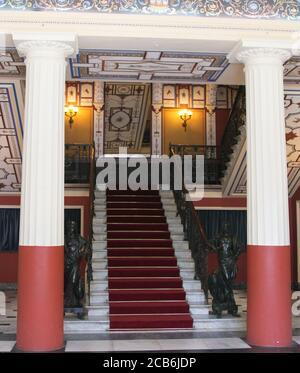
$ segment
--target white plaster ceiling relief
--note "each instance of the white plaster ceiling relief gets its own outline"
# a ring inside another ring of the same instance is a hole
[[[81,50],[76,58],[70,59],[70,69],[72,78],[114,80],[118,79],[136,81],[176,81],[181,80],[187,82],[212,81],[216,81],[228,66],[228,62],[225,54],[203,53],[195,53],[148,51],[120,51],[98,50]]]

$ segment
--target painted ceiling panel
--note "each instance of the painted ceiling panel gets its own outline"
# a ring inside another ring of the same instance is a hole
[[[185,82],[190,81],[216,81],[229,64],[225,54],[191,53],[148,51],[127,51],[87,50],[80,50],[78,57],[70,60],[70,65],[71,77],[75,79],[89,79],[130,80],[169,81],[184,80]]]
[[[219,77],[221,76],[229,65],[226,54],[222,53],[194,53],[150,51],[137,51],[89,50],[81,49],[77,57],[69,60],[70,77],[74,80],[82,79],[87,80],[91,79],[131,81],[156,81],[190,83],[217,82]],[[0,77],[7,77],[25,79],[25,66],[24,59],[19,56],[15,48],[8,48],[4,50],[0,50]],[[300,84],[300,57],[293,57],[284,65],[284,74],[286,82]]]
[[[151,104],[151,88],[150,84],[119,84],[105,83],[105,113],[104,117],[105,149],[105,153],[118,153],[119,147],[127,147],[130,152],[139,152],[141,147],[145,128]]]

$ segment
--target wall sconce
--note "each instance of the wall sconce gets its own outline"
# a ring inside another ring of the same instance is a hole
[[[183,122],[182,125],[183,126],[185,131],[186,131],[187,125],[187,121],[191,119],[192,115],[192,111],[187,109],[184,109],[180,111],[179,110],[178,114]]]
[[[68,105],[70,106],[64,108],[65,116],[69,118],[70,129],[71,127],[72,129],[72,124],[74,123],[74,119],[73,118],[77,115],[78,111],[78,107],[72,105]]]

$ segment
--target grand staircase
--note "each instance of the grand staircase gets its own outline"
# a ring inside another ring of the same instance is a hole
[[[182,228],[176,216],[176,208],[171,193],[162,198],[158,191],[108,191],[106,196],[96,192],[95,208],[96,214],[94,229],[95,240],[94,247],[94,281],[92,285],[92,296],[89,317],[100,315],[102,308],[100,302],[104,295],[97,293],[101,286],[107,288],[105,297],[108,301],[109,325],[111,330],[138,329],[188,329],[194,327],[183,283],[182,274],[192,278],[193,274],[193,261],[188,257],[187,242],[183,241],[183,235]],[[106,214],[106,234],[101,223]],[[200,288],[198,283],[193,281],[194,288]],[[107,269],[102,269],[103,262],[107,263]],[[181,258],[178,262],[177,255]]]
[[[245,318],[235,319],[225,316],[220,320],[209,314],[210,306],[206,304],[205,297],[199,281],[194,279],[194,265],[188,242],[184,240],[183,228],[180,219],[177,215],[173,193],[169,191],[111,191],[107,192],[95,191],[93,230],[94,234],[92,263],[93,269],[93,279],[90,286],[90,301],[86,308],[88,314],[86,320],[65,320],[65,333],[96,333],[112,331],[165,330],[199,330],[204,331],[245,330]]]

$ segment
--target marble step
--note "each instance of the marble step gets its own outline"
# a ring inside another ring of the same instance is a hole
[[[103,291],[107,290],[108,286],[108,284],[107,280],[93,280],[90,285],[91,290],[92,292],[99,291]],[[184,280],[183,283],[183,287],[186,291],[193,290],[198,290],[200,293],[201,289],[201,285],[199,281],[191,280]]]
[[[100,191],[96,189],[95,191],[94,189],[94,191],[95,198],[103,198],[105,197],[106,199],[106,191]]]
[[[108,284],[107,280],[93,280],[90,284],[90,286],[91,292],[102,291],[106,291],[108,288]]]
[[[166,218],[168,225],[180,225],[182,226],[181,220],[179,216],[175,216],[171,217],[166,217]]]
[[[186,291],[186,300],[188,301],[189,305],[198,306],[203,306],[208,307],[203,291],[195,290],[188,290],[190,291]],[[91,306],[96,305],[103,305],[108,304],[109,300],[109,296],[107,291],[91,291],[90,300],[90,302]]]
[[[87,311],[89,320],[96,319],[100,316],[110,315],[109,314],[109,305],[106,301],[106,303],[95,305],[93,305],[85,307]],[[210,306],[208,305],[197,305],[191,304],[193,305],[189,305],[191,316],[197,315],[209,315]]]
[[[177,206],[174,204],[167,204],[163,203],[163,208],[165,212],[166,213],[171,212],[175,212],[173,211],[177,212]]]
[[[192,261],[191,253],[189,250],[185,249],[175,249],[175,255],[178,261],[180,261],[180,259],[188,259]],[[107,256],[107,249],[100,249],[94,248],[93,251],[93,258],[95,259],[99,259],[106,258]]]
[[[81,333],[85,334],[86,333],[98,333],[101,331],[105,331],[109,329],[109,320],[108,316],[98,316],[97,320],[65,320],[64,323],[64,330],[65,334]]]
[[[102,196],[104,197],[99,197],[94,199],[94,206],[106,206],[106,197]]]
[[[188,241],[183,241],[185,240],[181,241],[173,240],[172,244],[174,249],[176,250],[179,249],[189,250],[189,245]]]
[[[106,213],[106,204],[94,204],[94,210],[95,212],[100,211],[105,211]]]
[[[109,300],[109,296],[107,291],[103,292],[99,292],[95,291],[90,293],[90,307],[91,307],[95,306],[108,305]]]
[[[100,316],[108,316],[109,314],[109,305],[107,302],[106,304],[100,305],[93,305],[85,307],[86,310],[88,315],[88,319],[91,320],[99,317]]]
[[[187,241],[181,240],[183,241],[177,240],[173,240],[172,245],[175,250],[180,249],[189,250],[189,244]],[[104,240],[94,240],[93,243],[93,249],[94,251],[98,249],[106,249],[107,247],[107,242]]]
[[[106,223],[105,224],[93,225],[93,231],[94,235],[97,234],[101,234],[106,232],[107,228]]]
[[[194,324],[194,329],[204,331],[218,331],[218,332],[230,330],[233,331],[246,331],[246,320],[245,316],[239,317],[235,317],[229,316],[224,313],[223,317],[219,319],[213,315],[193,314],[192,316],[194,321],[193,326]]]
[[[209,310],[210,312],[211,306],[210,305],[202,304],[191,304],[190,302],[189,306],[192,317],[194,317],[194,315],[209,315]]]
[[[100,218],[105,218],[106,220],[106,210],[100,210],[102,211],[96,210],[95,211],[95,215],[97,219]]]
[[[196,280],[187,280],[183,281],[183,286],[184,290],[188,293],[191,290],[198,290],[196,291],[202,292],[201,287],[200,281]]]
[[[108,276],[108,269],[104,267],[100,269],[101,268],[95,268],[94,262],[93,264],[93,280],[107,280]],[[194,276],[194,270],[192,269],[181,269],[180,272],[180,277],[185,280],[193,280]]]
[[[106,225],[106,216],[101,218],[94,217],[93,220],[93,227],[97,226]]]
[[[177,261],[177,264],[180,269],[180,274],[182,270],[184,270],[189,269],[194,271],[194,263],[193,261],[188,259],[183,259],[185,260],[181,260]]]
[[[107,261],[106,257],[98,258],[98,253],[93,253],[92,266],[93,270],[98,270],[107,268]]]
[[[107,240],[107,235],[105,231],[99,232],[98,229],[96,229],[94,230],[94,234],[93,236],[95,241],[103,241]],[[177,241],[183,241],[184,239],[184,234],[182,233],[171,233],[170,235],[172,240]],[[118,231],[113,231],[116,232]],[[141,232],[143,231],[138,231]],[[125,239],[127,238],[122,238]],[[149,239],[151,238],[146,238]],[[142,239],[141,237],[140,239]]]
[[[206,303],[204,292],[200,290],[186,290],[186,300],[187,300],[189,304],[198,304],[205,305]]]
[[[161,197],[162,198],[170,198],[174,199],[174,195],[172,191],[168,190],[161,190],[160,189],[159,194]]]

